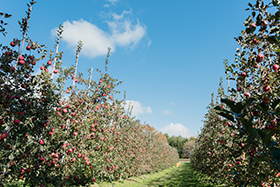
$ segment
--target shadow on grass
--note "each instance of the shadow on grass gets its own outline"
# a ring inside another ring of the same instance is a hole
[[[24,182],[20,180],[21,181],[15,181],[8,184],[5,184],[4,187],[23,187]],[[29,187],[29,185],[26,186]]]
[[[211,187],[214,185],[200,183],[199,178],[199,176],[194,173],[190,166],[190,163],[184,162],[186,163],[182,163],[181,167],[180,167],[172,172],[168,173],[167,176],[164,177],[151,180],[147,183],[147,186],[160,187],[206,187]]]

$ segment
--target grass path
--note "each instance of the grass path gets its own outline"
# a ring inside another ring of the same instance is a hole
[[[178,167],[173,167],[157,173],[146,175],[145,175],[138,177],[133,177],[126,180],[117,182],[113,182],[114,186],[117,187],[209,187],[214,185],[200,183],[197,175],[195,175],[193,171],[190,167],[190,163],[188,162],[181,162],[181,165]],[[91,186],[93,187],[111,187],[113,186],[109,183],[101,183],[97,184]]]
[[[204,183],[199,181],[199,177],[195,174],[193,170],[191,169],[189,161],[183,161],[179,162],[181,163],[179,167],[173,167],[156,173],[134,177],[124,180],[118,181],[114,181],[113,183],[114,187],[212,187],[213,185]],[[100,182],[102,183],[97,182],[97,183],[91,186],[92,187],[112,187],[111,183],[105,182]],[[18,182],[17,182],[12,184],[12,183],[5,185],[5,187],[23,187],[22,183]]]

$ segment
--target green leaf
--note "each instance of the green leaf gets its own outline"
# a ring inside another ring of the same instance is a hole
[[[235,102],[231,100],[227,99],[221,99],[221,102],[227,104],[228,108],[229,106],[231,110],[235,113],[239,113],[242,111],[239,111],[235,104]]]
[[[270,152],[273,156],[275,159],[280,160],[280,149],[276,149]]]
[[[259,13],[257,17],[256,20],[257,18],[256,24],[257,26],[261,25],[262,19],[262,15],[260,14]]]
[[[218,112],[218,114],[233,122],[235,122],[234,119],[235,118],[231,115],[224,112]]]
[[[256,134],[256,129],[251,127],[252,126],[248,125],[247,131],[253,138]]]
[[[272,2],[274,6],[278,6],[278,0],[273,0]]]
[[[252,102],[256,100],[255,98],[251,97],[245,101],[245,103],[244,107],[251,105]]]
[[[261,103],[257,105],[259,109],[260,109],[264,112],[267,113],[267,112],[269,108],[270,107],[266,104],[262,102],[263,103]]]
[[[275,100],[272,105],[271,107],[275,110],[275,109],[279,107],[280,99],[276,100]]]
[[[5,13],[4,16],[4,18],[8,18],[12,16],[13,15],[9,14]]]
[[[219,106],[217,106],[213,108],[216,110],[223,111],[225,110],[223,109]]]
[[[266,133],[262,139],[264,144],[268,147],[270,147],[271,142],[271,138],[274,134],[275,132],[272,131],[270,132],[267,134]]]
[[[252,14],[253,19],[254,18],[256,14],[257,13],[253,11]]]
[[[267,156],[261,156],[257,158],[252,162],[252,165],[254,165],[259,162],[262,161],[268,161],[271,159]]]

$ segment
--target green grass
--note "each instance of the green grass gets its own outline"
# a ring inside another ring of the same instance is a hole
[[[188,162],[181,162],[181,165],[178,167],[173,167],[157,173],[146,175],[145,175],[138,177],[133,177],[122,181],[114,182],[113,181],[113,185],[116,187],[189,187],[212,187],[213,185],[200,182],[199,178],[190,167],[190,163]],[[93,187],[111,187],[113,186],[109,183],[101,183],[97,184],[91,186]]]
[[[164,170],[163,171],[151,174],[139,176],[140,177],[132,177],[125,180],[118,181],[114,181],[113,183],[114,187],[212,187],[213,185],[202,182],[199,180],[199,176],[195,174],[195,172],[191,169],[190,164],[189,162],[181,162],[181,165],[178,167],[174,167]],[[92,187],[112,187],[111,183],[105,182],[100,182],[102,183],[97,183],[91,186]],[[22,184],[18,183],[11,183],[7,185],[4,186],[7,187],[11,187],[22,186]]]

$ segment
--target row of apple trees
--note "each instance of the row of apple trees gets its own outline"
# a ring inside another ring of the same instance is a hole
[[[246,29],[242,31],[239,37],[235,38],[240,46],[237,50],[234,63],[230,64],[225,60],[227,79],[234,81],[236,88],[230,88],[227,97],[220,86],[218,93],[218,102],[209,104],[208,112],[205,116],[204,125],[200,135],[197,140],[195,150],[191,158],[192,167],[212,182],[240,186],[264,186],[279,185],[280,169],[280,151],[279,138],[280,128],[279,124],[280,110],[279,106],[280,100],[279,80],[280,48],[279,49],[280,29],[279,25],[280,17],[280,2],[275,0],[265,3],[265,1],[257,0],[255,4],[249,3],[249,8],[246,10],[251,11],[249,16],[244,23]]]
[[[57,32],[57,39],[53,50],[49,51],[45,50],[44,46],[32,41],[27,34],[32,7],[36,3],[32,0],[28,4],[27,16],[20,21],[20,26],[23,38],[12,40],[9,46],[1,45],[0,68],[0,166],[0,182],[1,186],[13,181],[22,180],[31,186],[56,186],[89,185],[97,181],[117,180],[147,173],[152,173],[173,166],[179,159],[177,151],[169,146],[164,136],[148,125],[142,125],[139,120],[134,119],[124,108],[125,101],[114,100],[114,94],[119,93],[114,89],[121,82],[111,77],[107,71],[109,49],[105,65],[105,74],[98,70],[100,77],[97,81],[91,80],[92,71],[89,71],[89,75],[86,79],[78,71],[79,54],[82,49],[82,43],[78,42],[76,54],[76,63],[68,68],[62,68],[62,61],[63,53],[58,50],[64,27],[60,26]],[[42,63],[39,73],[34,73],[34,67]]]

